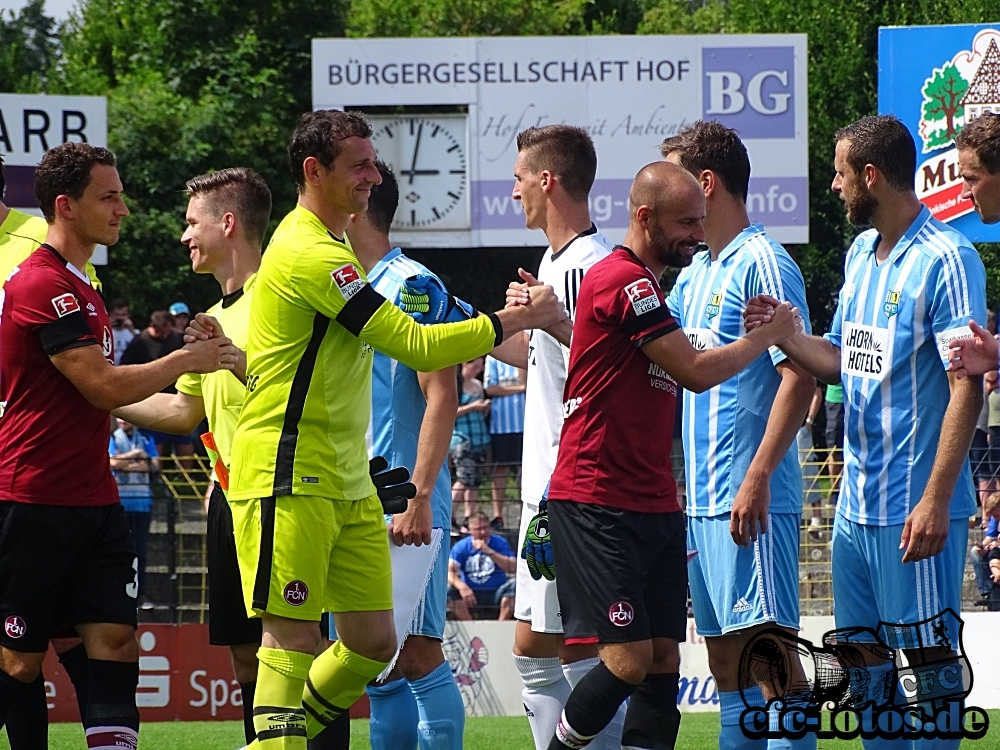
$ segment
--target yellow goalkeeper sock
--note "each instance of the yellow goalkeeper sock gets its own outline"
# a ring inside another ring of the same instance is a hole
[[[313,655],[299,652],[261,647],[258,652],[259,667],[257,685],[254,697],[253,720],[257,738],[254,746],[260,750],[306,750],[306,713],[302,705],[303,687],[314,659]]]
[[[385,669],[387,663],[372,660],[350,651],[341,641],[337,642],[315,659],[309,672],[302,698],[302,704],[306,712],[307,735],[311,739],[328,726],[357,700],[365,690],[365,686]]]

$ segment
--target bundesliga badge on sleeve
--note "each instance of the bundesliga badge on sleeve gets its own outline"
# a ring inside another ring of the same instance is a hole
[[[547,487],[542,499],[539,504],[539,511],[529,523],[520,555],[526,561],[529,572],[534,580],[545,579],[550,581],[555,579],[555,568],[551,542],[547,509]]]

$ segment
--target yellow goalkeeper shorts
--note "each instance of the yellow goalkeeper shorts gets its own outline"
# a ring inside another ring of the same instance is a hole
[[[323,612],[379,611],[392,609],[392,579],[388,537],[382,507],[376,494],[361,500],[349,501],[316,496],[288,495],[250,500],[230,501],[244,598],[249,616],[259,616],[264,612],[293,619],[319,621]]]

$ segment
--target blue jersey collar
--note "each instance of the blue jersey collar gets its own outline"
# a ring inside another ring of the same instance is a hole
[[[898,261],[930,219],[932,215],[927,206],[922,206],[918,215],[898,241],[886,260],[894,264]],[[881,236],[877,231],[872,237],[870,242],[863,250],[873,256],[880,240]]]
[[[758,235],[763,235],[765,231],[762,223],[753,223],[743,230],[720,252],[717,260],[721,262],[726,260],[734,254],[751,238]]]
[[[397,247],[393,249],[381,259],[376,264],[367,275],[369,283],[374,285],[378,279],[387,269],[392,262],[398,257],[402,255],[402,249]]]

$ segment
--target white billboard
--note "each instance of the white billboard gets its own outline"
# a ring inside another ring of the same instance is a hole
[[[612,239],[621,240],[628,222],[627,192],[637,170],[659,157],[658,144],[697,119],[714,119],[739,130],[748,148],[753,169],[748,206],[752,220],[763,221],[774,238],[787,244],[808,242],[808,149],[806,36],[794,34],[759,35],[526,37],[313,40],[313,108],[354,108],[368,111],[375,129],[373,143],[400,178],[401,197],[393,238],[402,245],[429,247],[512,246],[544,244],[541,234],[525,229],[520,205],[511,199],[517,134],[528,127],[564,122],[585,128],[593,137],[598,153],[598,174],[591,196],[592,218]]]
[[[3,200],[6,205],[40,215],[34,191],[34,171],[46,150],[66,142],[86,142],[96,146],[107,147],[107,100],[103,97],[61,96],[18,94],[0,94],[0,156],[3,160],[6,189]],[[106,263],[107,249],[100,245],[93,260],[97,265]]]

